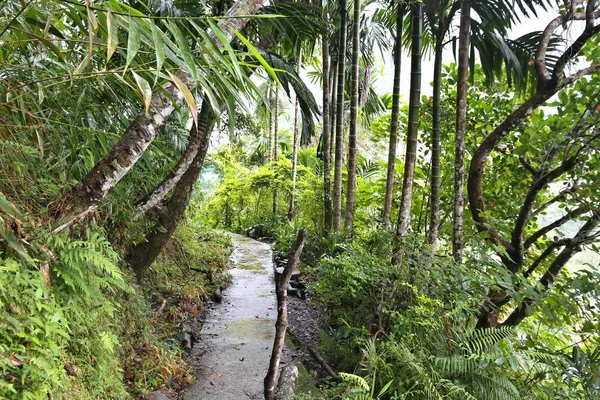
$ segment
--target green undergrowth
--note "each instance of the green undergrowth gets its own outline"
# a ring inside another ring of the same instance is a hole
[[[48,237],[27,248],[16,248],[9,240],[0,241],[0,399],[121,399],[136,398],[162,387],[177,389],[192,381],[177,341],[172,339],[182,322],[196,317],[214,286],[227,283],[226,266],[230,243],[224,235],[210,232],[195,223],[193,209],[161,256],[144,279],[139,284],[129,269],[123,266],[121,255],[107,239],[108,233],[94,225]]]

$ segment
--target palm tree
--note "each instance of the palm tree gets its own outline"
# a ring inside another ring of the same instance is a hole
[[[411,34],[412,38],[411,49],[411,81],[409,107],[408,130],[406,144],[406,152],[404,174],[400,208],[398,216],[398,221],[396,231],[396,250],[393,257],[393,263],[396,265],[401,265],[403,257],[405,239],[408,233],[412,200],[413,185],[416,162],[416,157],[419,123],[419,114],[421,82],[422,35],[422,26],[423,18],[422,9],[423,7],[421,2],[417,2],[411,6]]]
[[[345,84],[345,75],[346,35],[347,25],[346,18],[347,20],[346,0],[339,0],[339,8],[340,18],[339,33],[338,54],[337,61],[338,65],[337,84],[336,114],[335,137],[335,154],[334,177],[333,208],[333,226],[334,232],[339,233],[341,226],[342,196],[342,178],[343,156],[343,144],[344,100],[345,92],[344,88]]]
[[[395,46],[393,51],[394,65],[394,76],[392,98],[392,103],[388,157],[386,181],[383,215],[383,224],[385,229],[390,229],[390,218],[393,196],[395,165],[398,136],[397,136],[399,121],[400,99],[400,89],[402,45],[402,34],[404,15],[404,7],[397,3],[396,14],[396,29]]]
[[[347,188],[345,218],[345,226],[348,231],[352,231],[354,216],[355,197],[356,175],[357,142],[358,124],[359,90],[359,59],[360,23],[361,5],[360,0],[354,0],[353,32],[352,43],[352,61],[350,121],[349,138],[348,157]]]
[[[329,21],[328,14],[323,3],[323,12],[325,24],[322,36],[323,92],[323,162],[324,196],[324,231],[327,236],[331,232],[332,223],[331,179],[331,149],[331,131],[330,124],[331,124],[330,113],[331,95],[330,88],[335,85],[331,85],[330,74],[332,78],[334,76],[329,72],[335,69],[330,67],[329,42],[329,31],[328,27]]]

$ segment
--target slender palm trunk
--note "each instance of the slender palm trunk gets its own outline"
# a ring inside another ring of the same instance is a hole
[[[273,141],[274,139],[273,148],[273,161],[278,161],[279,157],[278,149],[279,149],[278,125],[279,103],[279,97],[278,86],[276,86],[275,89],[274,119],[273,132]],[[275,187],[273,190],[273,214],[275,215],[277,214],[278,194]]]
[[[345,227],[351,233],[353,226],[355,202],[356,176],[357,143],[358,127],[359,89],[359,49],[361,4],[360,0],[354,0],[353,30],[352,45],[352,66],[350,122],[348,154],[347,189],[345,217]]]
[[[160,129],[178,105],[183,102],[183,95],[174,84],[169,84],[164,88],[168,95],[163,91],[157,91],[152,97],[150,113],[141,112],[135,118],[118,141],[84,178],[67,193],[59,203],[48,212],[52,218],[62,220],[60,224],[54,231],[64,229],[96,209],[98,205],[137,162],[158,134]],[[242,29],[250,19],[246,17],[255,14],[262,6],[264,0],[238,0],[230,7],[224,16],[234,18],[222,18],[217,25],[225,32],[226,39],[231,40],[236,36],[234,32]],[[193,88],[193,83],[183,72],[177,74],[179,78]]]
[[[330,100],[330,141],[330,149],[329,147],[330,160],[334,160],[335,154],[335,129],[337,122],[336,115],[337,97],[337,73],[339,66],[335,59],[330,69],[330,89],[331,93]],[[332,102],[336,102],[335,104]],[[332,217],[333,220],[333,214]]]
[[[396,17],[396,33],[394,53],[394,72],[393,91],[390,130],[390,136],[388,154],[388,160],[383,215],[383,223],[385,230],[389,229],[391,224],[390,217],[392,205],[394,186],[395,164],[397,148],[400,101],[401,61],[402,35],[404,12],[404,8],[398,5]]]
[[[294,108],[294,118],[293,137],[292,160],[292,187],[290,197],[288,212],[288,221],[292,221],[294,219],[295,199],[295,190],[297,178],[297,157],[299,142],[299,110],[298,101],[296,97]],[[302,52],[300,48],[297,63],[298,75],[300,75]]]
[[[334,232],[339,233],[341,226],[342,200],[342,190],[343,144],[343,128],[344,98],[345,92],[344,87],[346,43],[346,21],[347,19],[346,0],[339,0],[340,18],[340,33],[338,57],[337,97],[336,110],[335,154],[334,177],[333,208],[333,224]]]
[[[464,246],[463,231],[464,192],[465,178],[465,138],[466,122],[468,79],[470,35],[470,18],[471,0],[461,0],[461,11],[459,39],[458,81],[457,94],[456,117],[455,158],[453,219],[453,255],[455,260],[460,263],[463,261],[463,250]]]
[[[332,225],[332,211],[331,188],[331,154],[330,150],[331,146],[330,123],[330,104],[331,100],[330,91],[330,81],[329,72],[330,68],[329,57],[329,46],[328,31],[323,32],[322,45],[323,73],[323,164],[324,194],[324,231],[327,236],[330,233]]]
[[[172,195],[158,219],[157,226],[149,232],[144,241],[135,246],[126,257],[126,262],[133,268],[139,279],[151,265],[169,240],[183,216],[190,200],[194,185],[201,171],[210,140],[210,134],[215,122],[215,118],[209,104],[205,102],[202,107],[198,120],[198,127],[201,137],[201,146],[192,163],[173,189]]]
[[[431,162],[431,184],[430,207],[430,216],[428,236],[428,242],[431,247],[431,260],[435,254],[439,222],[440,196],[440,157],[441,153],[440,142],[441,82],[442,65],[443,37],[441,33],[441,28],[438,28],[438,32],[436,40],[434,66],[432,124],[432,130],[431,147],[432,151]]]
[[[268,157],[266,161],[269,162],[273,161],[274,145],[273,146],[274,128],[275,101],[274,98],[274,90],[272,86],[269,86],[268,90],[269,104],[269,136],[268,153]]]
[[[404,246],[409,227],[413,193],[413,186],[416,161],[416,156],[418,135],[421,79],[422,39],[422,3],[419,2],[412,5],[412,18],[411,29],[412,33],[411,54],[411,80],[408,127],[404,175],[400,207],[396,232],[397,247],[393,259],[394,265],[401,265],[404,253]]]

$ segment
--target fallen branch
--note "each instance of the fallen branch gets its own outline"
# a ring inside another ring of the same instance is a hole
[[[318,352],[312,345],[307,345],[307,349],[309,352],[313,357],[321,366],[325,372],[329,375],[336,381],[341,381],[341,379],[337,372],[331,367],[329,365],[327,362]]]

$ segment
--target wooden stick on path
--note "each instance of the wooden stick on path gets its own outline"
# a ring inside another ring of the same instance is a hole
[[[268,372],[264,380],[264,392],[265,400],[274,400],[275,397],[281,354],[284,345],[286,330],[288,324],[287,311],[287,288],[293,271],[297,266],[307,235],[307,230],[303,228],[298,233],[296,242],[282,275],[279,280],[277,287],[277,291],[278,315],[276,323],[276,330],[270,363]]]

